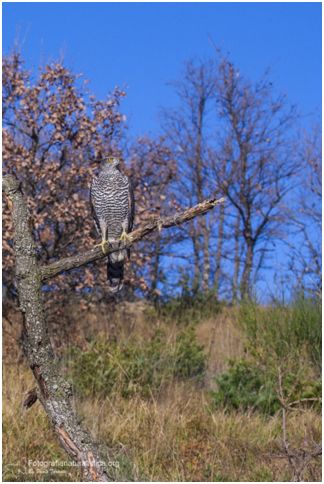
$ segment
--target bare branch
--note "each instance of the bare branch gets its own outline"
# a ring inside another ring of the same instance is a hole
[[[168,228],[180,225],[198,216],[204,215],[218,204],[222,203],[226,200],[223,198],[217,200],[213,199],[206,200],[200,203],[177,214],[163,218],[158,218],[142,225],[130,234],[131,240],[127,245],[127,248],[132,246],[136,242],[142,239],[149,234],[157,230],[162,230],[162,228]],[[102,258],[117,249],[116,248],[108,250],[105,256],[99,248],[95,248],[86,252],[62,259],[46,266],[41,267],[41,277],[43,281],[62,273],[82,266]]]

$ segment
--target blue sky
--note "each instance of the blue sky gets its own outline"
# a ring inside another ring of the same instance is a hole
[[[3,3],[3,53],[8,54],[17,43],[29,68],[36,68],[40,65],[52,60],[62,59],[76,73],[83,73],[90,82],[90,88],[98,98],[104,98],[115,85],[127,86],[127,96],[121,108],[128,118],[130,136],[159,133],[159,108],[175,105],[176,99],[168,82],[180,77],[183,62],[190,57],[207,58],[214,55],[214,44],[228,53],[244,75],[256,80],[267,67],[271,67],[271,77],[277,90],[286,93],[291,102],[298,105],[301,112],[305,114],[304,123],[311,124],[321,117],[321,3],[95,3]],[[276,255],[272,268],[262,286],[267,293],[273,289],[273,275],[279,270],[285,258],[279,249]]]
[[[267,67],[271,66],[271,75],[278,90],[287,93],[291,102],[298,104],[303,113],[320,115],[321,95],[321,3],[299,3],[3,3],[3,50],[6,55],[17,41],[29,67],[37,67],[40,63],[63,58],[66,64],[76,72],[82,72],[90,81],[90,87],[98,97],[104,97],[115,85],[128,86],[128,95],[124,103],[124,111],[128,115],[131,135],[158,131],[158,112],[160,107],[172,105],[175,101],[172,89],[167,83],[181,76],[181,64],[190,57],[206,58],[214,54],[213,43],[229,52],[244,74],[256,80]]]

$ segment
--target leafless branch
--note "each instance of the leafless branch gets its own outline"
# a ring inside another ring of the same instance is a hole
[[[217,200],[213,199],[206,200],[193,207],[187,209],[180,213],[163,218],[158,218],[142,225],[130,234],[131,240],[127,245],[127,248],[132,246],[136,242],[142,239],[149,234],[155,231],[179,225],[184,223],[198,216],[204,215],[218,204],[223,203],[225,199],[222,198]],[[41,267],[41,277],[43,281],[62,273],[82,266],[95,261],[104,257],[118,248],[110,248],[104,256],[100,248],[95,248],[86,252],[62,259],[51,264]]]

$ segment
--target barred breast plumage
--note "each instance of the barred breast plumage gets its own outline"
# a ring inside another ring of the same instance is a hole
[[[98,176],[93,178],[90,190],[90,201],[93,215],[97,230],[102,237],[102,241],[101,245],[103,250],[106,243],[114,244],[118,243],[121,249],[108,255],[107,273],[111,291],[116,292],[120,290],[122,286],[124,260],[126,257],[127,253],[120,243],[121,237],[127,238],[126,234],[132,230],[134,214],[134,202],[132,189],[128,177],[121,173],[118,169],[119,159],[110,157],[109,162],[105,163]]]
[[[107,236],[107,241],[115,241],[119,239],[123,229],[122,224],[128,218],[129,208],[128,194],[129,188],[128,178],[120,173],[118,170],[111,170],[111,172],[101,172],[97,178],[93,180],[92,189],[92,202],[99,224],[106,224]]]

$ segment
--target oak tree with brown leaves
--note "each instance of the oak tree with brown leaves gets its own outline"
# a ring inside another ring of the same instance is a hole
[[[3,151],[4,173],[14,173],[22,183],[23,191],[28,201],[28,206],[32,214],[33,232],[39,251],[40,261],[45,262],[53,260],[59,256],[71,255],[81,248],[90,248],[93,244],[93,222],[90,215],[88,197],[89,183],[93,172],[98,166],[97,160],[108,154],[120,154],[119,143],[122,131],[123,117],[119,110],[120,102],[125,93],[117,87],[105,101],[99,101],[89,94],[84,83],[60,63],[48,65],[41,69],[37,79],[33,79],[31,75],[25,68],[17,53],[3,59]],[[98,266],[95,272],[87,268],[79,272],[78,277],[60,277],[53,283],[49,283],[49,290],[60,288],[60,295],[72,289],[79,292],[85,287],[90,287],[105,280],[104,269]],[[11,293],[15,293],[12,268],[13,264],[12,231],[11,221],[8,211],[4,206],[4,282]]]
[[[109,155],[123,156],[122,141],[124,136],[125,118],[120,111],[120,103],[126,92],[116,87],[106,100],[98,100],[90,93],[86,82],[58,62],[42,67],[36,80],[24,67],[23,61],[17,53],[3,59],[3,149],[4,173],[14,173],[21,182],[32,215],[33,231],[39,252],[40,259],[43,263],[74,254],[79,250],[92,247],[97,236],[89,208],[89,186],[91,178],[98,169],[102,158]],[[161,213],[166,215],[171,205],[166,190],[175,170],[170,151],[166,148],[162,139],[141,138],[132,145],[128,163],[122,167],[132,178],[135,189],[136,209],[135,225]],[[74,273],[59,276],[53,281],[49,281],[45,289],[52,292],[51,314],[55,317],[60,316],[64,305],[55,303],[74,294],[79,295],[79,305],[86,304],[83,295],[91,292],[92,298],[106,298],[106,271],[103,263],[96,263],[84,268],[78,269]],[[156,270],[158,255],[154,260],[154,240],[148,252],[148,242],[144,242],[146,249],[139,247],[126,272],[125,283],[131,293],[135,289],[142,292],[155,291],[157,284]],[[4,243],[4,282],[9,294],[15,296],[13,263],[12,227],[8,209],[3,206]]]

